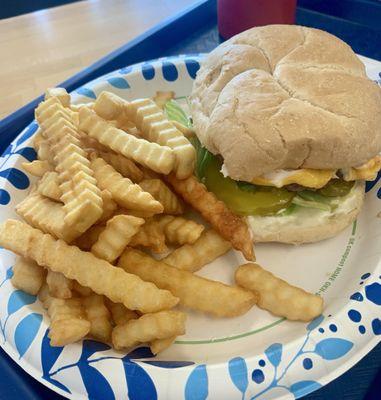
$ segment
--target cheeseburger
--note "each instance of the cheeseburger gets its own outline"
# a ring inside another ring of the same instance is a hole
[[[260,242],[274,241],[288,243],[314,242],[333,236],[350,224],[357,216],[363,203],[365,180],[374,180],[381,166],[381,91],[377,84],[367,78],[364,65],[348,45],[334,36],[319,30],[298,26],[275,25],[250,29],[232,38],[218,47],[207,56],[197,75],[190,99],[190,105],[195,130],[199,140],[197,174],[206,186],[233,211],[246,217],[253,232],[254,240]]]

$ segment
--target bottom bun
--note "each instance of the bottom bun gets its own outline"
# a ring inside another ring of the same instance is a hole
[[[301,207],[290,215],[284,216],[252,216],[248,217],[248,222],[253,235],[254,242],[276,242],[294,244],[308,243],[315,242],[335,236],[349,225],[355,220],[361,209],[364,200],[365,182],[361,181],[357,181],[350,193],[342,199],[335,211],[331,212]]]

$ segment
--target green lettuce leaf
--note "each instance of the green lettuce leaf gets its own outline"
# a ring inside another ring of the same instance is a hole
[[[199,140],[196,136],[194,136],[189,139],[193,146],[195,147],[196,151],[196,167],[195,169],[196,177],[202,182],[205,176],[205,169],[209,162],[213,160],[216,156],[215,156],[202,146]]]
[[[182,108],[178,102],[172,99],[165,103],[164,110],[165,114],[166,114],[168,119],[176,121],[189,128],[192,128],[192,124],[189,118]]]
[[[306,200],[298,195],[293,198],[292,203],[298,206],[300,206],[308,208],[312,208],[321,210],[326,211],[330,211],[333,209],[330,205],[323,202],[318,201]]]

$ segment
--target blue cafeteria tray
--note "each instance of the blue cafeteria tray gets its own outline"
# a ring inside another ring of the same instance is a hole
[[[190,53],[208,52],[221,42],[217,29],[216,0],[200,0],[189,8],[159,24],[67,80],[60,85],[71,91],[87,82],[111,71],[138,62],[163,56]],[[332,2],[332,0],[298,0],[297,23],[324,29],[340,37],[351,45],[357,53],[381,60],[381,2],[369,0],[344,0]],[[381,343],[365,357],[354,367],[337,379],[321,389],[305,397],[304,400],[341,400],[372,400],[381,399]],[[63,398],[40,384],[27,374],[0,349],[0,400],[59,400]],[[34,100],[7,117],[0,122],[0,155],[14,137],[32,120],[34,109],[41,97]]]

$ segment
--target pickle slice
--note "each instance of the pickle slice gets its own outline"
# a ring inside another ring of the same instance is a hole
[[[247,186],[237,182],[228,177],[224,177],[220,171],[222,163],[217,157],[212,157],[204,166],[203,181],[207,187],[212,192],[229,207],[232,211],[242,215],[272,215],[283,209],[287,208],[290,204],[295,195],[295,193],[286,190],[273,187],[259,186],[250,185],[254,187],[250,190]]]
[[[345,181],[342,179],[333,179],[327,183],[327,185],[317,191],[317,193],[327,197],[341,197],[346,196],[350,192],[353,187],[355,182],[353,181]]]

